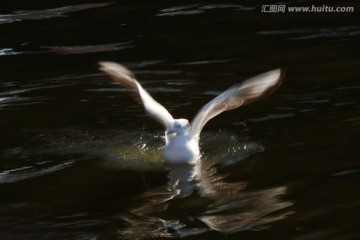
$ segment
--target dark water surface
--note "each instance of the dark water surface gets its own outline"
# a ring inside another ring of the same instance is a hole
[[[261,13],[262,5],[239,1],[121,1],[101,2],[81,0],[75,1],[8,1],[1,2],[0,18],[0,239],[164,239],[169,238],[200,239],[360,239],[360,166],[359,157],[360,109],[359,105],[360,75],[359,43],[360,29],[358,14],[360,4],[356,1],[338,2],[336,6],[354,6],[355,13]],[[163,165],[161,152],[164,142],[161,126],[144,115],[142,106],[137,105],[124,91],[98,71],[97,61],[110,60],[120,62],[134,70],[144,87],[177,118],[182,117],[192,119],[198,109],[223,90],[252,76],[274,68],[283,67],[288,72],[284,83],[271,97],[237,110],[224,113],[207,123],[201,138],[202,161],[200,165],[171,167]],[[312,6],[313,1],[286,1],[295,6]]]

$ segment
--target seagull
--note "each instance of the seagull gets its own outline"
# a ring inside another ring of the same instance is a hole
[[[160,123],[165,129],[165,138],[166,142],[163,150],[163,154],[165,162],[171,164],[194,164],[199,161],[200,157],[199,142],[201,130],[208,121],[221,113],[225,111],[232,110],[244,105],[251,103],[273,92],[281,83],[284,73],[282,69],[277,69],[266,72],[251,78],[239,84],[237,84],[229,88],[202,107],[193,119],[191,123],[186,119],[182,118],[178,119],[174,119],[167,109],[160,104],[155,100],[151,96],[140,84],[133,73],[123,65],[113,62],[99,62],[100,70],[104,72],[119,83],[124,87],[132,91],[134,99],[143,105],[148,115]]]

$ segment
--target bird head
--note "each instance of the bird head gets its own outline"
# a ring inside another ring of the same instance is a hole
[[[190,131],[190,124],[188,120],[186,119],[175,119],[174,123],[172,128],[168,129],[167,133],[170,134],[181,134],[188,135]]]

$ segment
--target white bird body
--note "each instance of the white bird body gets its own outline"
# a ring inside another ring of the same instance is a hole
[[[241,84],[237,84],[225,91],[201,108],[201,109],[194,118],[190,126],[188,119],[174,119],[166,109],[152,98],[135,78],[132,72],[123,66],[113,62],[100,62],[100,69],[108,74],[114,79],[121,83],[123,86],[133,90],[136,96],[135,98],[143,104],[147,113],[165,127],[165,132],[166,144],[163,152],[165,161],[170,164],[194,164],[200,159],[199,140],[201,130],[208,121],[222,112],[234,109],[257,100],[276,89],[280,83],[282,78],[282,71],[278,69],[267,72],[254,77],[246,81]]]
[[[164,157],[165,161],[171,164],[184,163],[196,163],[200,156],[200,152],[198,143],[189,133],[189,124],[188,120],[184,119],[178,119],[174,121],[178,121],[180,120],[183,122],[187,122],[187,125],[181,126],[176,130],[170,130],[165,132],[166,136],[166,144],[164,150]]]

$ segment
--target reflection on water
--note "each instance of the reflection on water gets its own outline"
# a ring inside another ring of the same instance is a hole
[[[251,191],[246,191],[246,182],[236,182],[228,183],[222,179],[225,177],[216,172],[216,167],[212,166],[205,166],[209,163],[205,160],[195,166],[187,165],[168,166],[169,172],[169,178],[168,187],[161,187],[144,192],[139,198],[143,200],[143,204],[134,208],[131,210],[132,216],[126,216],[122,220],[126,222],[126,228],[118,230],[119,235],[127,239],[141,239],[149,237],[172,237],[170,236],[182,237],[199,234],[208,231],[214,230],[229,234],[240,231],[262,229],[268,227],[273,222],[284,219],[293,212],[286,209],[293,203],[281,199],[281,196],[286,193],[286,187],[277,187],[265,190]],[[186,217],[178,219],[168,218],[168,215],[175,211],[186,215]],[[183,198],[189,198],[192,200],[183,200]]]

